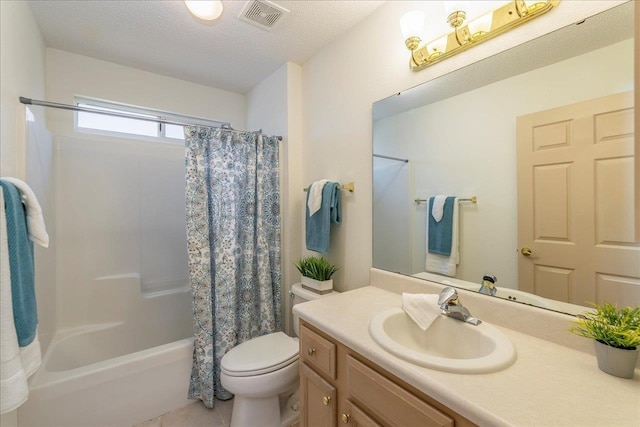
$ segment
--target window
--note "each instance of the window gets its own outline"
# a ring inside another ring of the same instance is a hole
[[[153,120],[162,119],[170,121],[196,124],[208,126],[222,126],[224,122],[205,119],[121,104],[82,97],[76,97],[75,102],[76,106],[97,110],[139,117],[143,119],[139,119],[92,113],[81,111],[76,112],[76,131],[98,134],[178,142],[184,140],[184,127],[180,125],[159,123]],[[152,119],[151,121],[145,119]]]

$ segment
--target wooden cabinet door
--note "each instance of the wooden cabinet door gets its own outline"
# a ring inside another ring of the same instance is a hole
[[[340,416],[341,422],[348,425],[351,427],[383,427],[374,420],[363,411],[351,402],[347,401],[345,405],[345,412]]]
[[[454,427],[454,420],[449,416],[402,387],[351,356],[346,357],[346,385],[348,395],[369,413],[385,425],[392,426],[449,427]]]
[[[337,397],[336,388],[322,378],[307,365],[304,363],[301,364],[301,381],[300,396],[301,414],[300,421],[301,427],[335,427],[337,418]]]

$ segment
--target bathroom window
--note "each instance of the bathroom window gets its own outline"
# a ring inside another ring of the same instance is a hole
[[[75,117],[75,126],[77,131],[105,135],[139,138],[171,142],[177,142],[184,141],[184,130],[182,125],[167,124],[151,121],[126,117],[122,117],[78,111]],[[75,97],[76,106],[114,113],[121,113],[147,119],[163,119],[171,121],[193,123],[208,126],[222,126],[222,122],[194,117],[111,102],[82,97]]]

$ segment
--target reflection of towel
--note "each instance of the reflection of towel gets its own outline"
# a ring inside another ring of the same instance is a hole
[[[319,211],[314,215],[310,217],[308,205],[306,211],[306,245],[307,249],[326,255],[329,249],[330,229],[330,223],[340,224],[341,220],[341,206],[340,199],[341,195],[340,184],[336,182],[328,182],[324,187],[322,193],[322,202]],[[308,199],[311,194],[307,194]]]
[[[443,216],[444,212],[444,208],[447,196],[441,195],[437,195],[434,197],[430,198],[429,203],[431,214],[435,222],[440,222]]]
[[[309,210],[309,216],[312,216],[320,209],[322,201],[322,191],[325,185],[329,180],[325,179],[320,179],[322,180],[315,181],[308,189],[307,205]]]
[[[7,232],[5,209],[4,190],[0,185],[0,414],[12,411],[26,401],[28,394],[27,376],[22,366],[13,315],[11,292],[11,282]]]
[[[459,262],[459,228],[458,223],[459,211],[457,199],[455,199],[453,205],[453,207],[451,241],[451,251],[449,256],[432,253],[428,250],[428,242],[427,245],[427,249],[425,267],[426,271],[438,273],[453,277],[456,275],[456,267]],[[429,241],[430,230],[429,228],[431,225],[429,219],[430,215],[428,213],[426,224],[426,240]]]
[[[23,181],[16,178],[6,177],[2,177],[1,179],[13,184],[22,194],[23,201],[26,207],[27,223],[27,227],[30,240],[39,245],[47,248],[49,243],[49,237],[46,228],[41,207],[34,193],[28,184]]]
[[[24,348],[36,338],[37,314],[34,281],[34,267],[33,244],[28,238],[27,223],[20,193],[14,185],[4,180],[0,180],[0,184],[3,188],[6,212],[7,235],[9,254],[13,315],[19,345]]]
[[[437,196],[429,198],[429,207],[428,224],[429,228],[428,241],[428,252],[446,256],[450,256],[452,246],[453,210],[455,199],[454,197],[446,197],[444,204],[442,208],[442,213],[435,212],[441,210],[435,206],[440,204],[442,197]],[[439,216],[440,220],[437,219]]]
[[[402,293],[402,308],[413,321],[425,332],[433,322],[440,314],[441,310],[438,304],[439,294],[414,294]]]

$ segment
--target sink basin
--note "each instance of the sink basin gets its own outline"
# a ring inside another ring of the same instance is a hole
[[[420,366],[442,371],[467,374],[489,373],[501,370],[509,366],[515,361],[516,353],[511,341],[498,329],[484,322],[477,326],[444,316],[439,316],[426,331],[422,331],[401,308],[393,308],[380,313],[373,317],[369,326],[369,332],[374,341],[388,352],[404,360]]]

